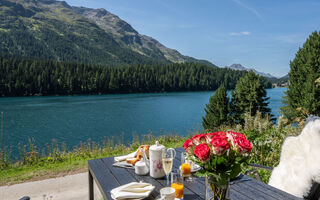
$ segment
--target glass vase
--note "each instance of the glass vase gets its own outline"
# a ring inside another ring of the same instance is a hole
[[[213,176],[206,176],[205,179],[205,196],[205,200],[229,200],[229,191],[230,181],[228,180],[226,184],[219,184],[215,179]]]

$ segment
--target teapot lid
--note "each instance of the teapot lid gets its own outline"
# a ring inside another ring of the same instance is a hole
[[[160,144],[158,143],[160,142],[156,141],[155,145],[152,145],[149,150],[154,151],[159,151],[165,148],[166,147]]]

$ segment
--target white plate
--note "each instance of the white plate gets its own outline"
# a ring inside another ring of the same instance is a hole
[[[191,171],[193,173],[201,169],[201,165],[200,167],[199,165],[194,163],[194,166]]]

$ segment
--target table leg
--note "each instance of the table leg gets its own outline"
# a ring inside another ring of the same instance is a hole
[[[94,195],[93,180],[93,176],[91,174],[90,170],[88,170],[89,185],[89,200],[94,200]]]

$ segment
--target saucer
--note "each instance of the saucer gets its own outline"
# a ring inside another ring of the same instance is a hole
[[[201,169],[201,166],[197,165],[199,164],[194,164],[194,166],[191,170],[192,174],[193,173]]]

